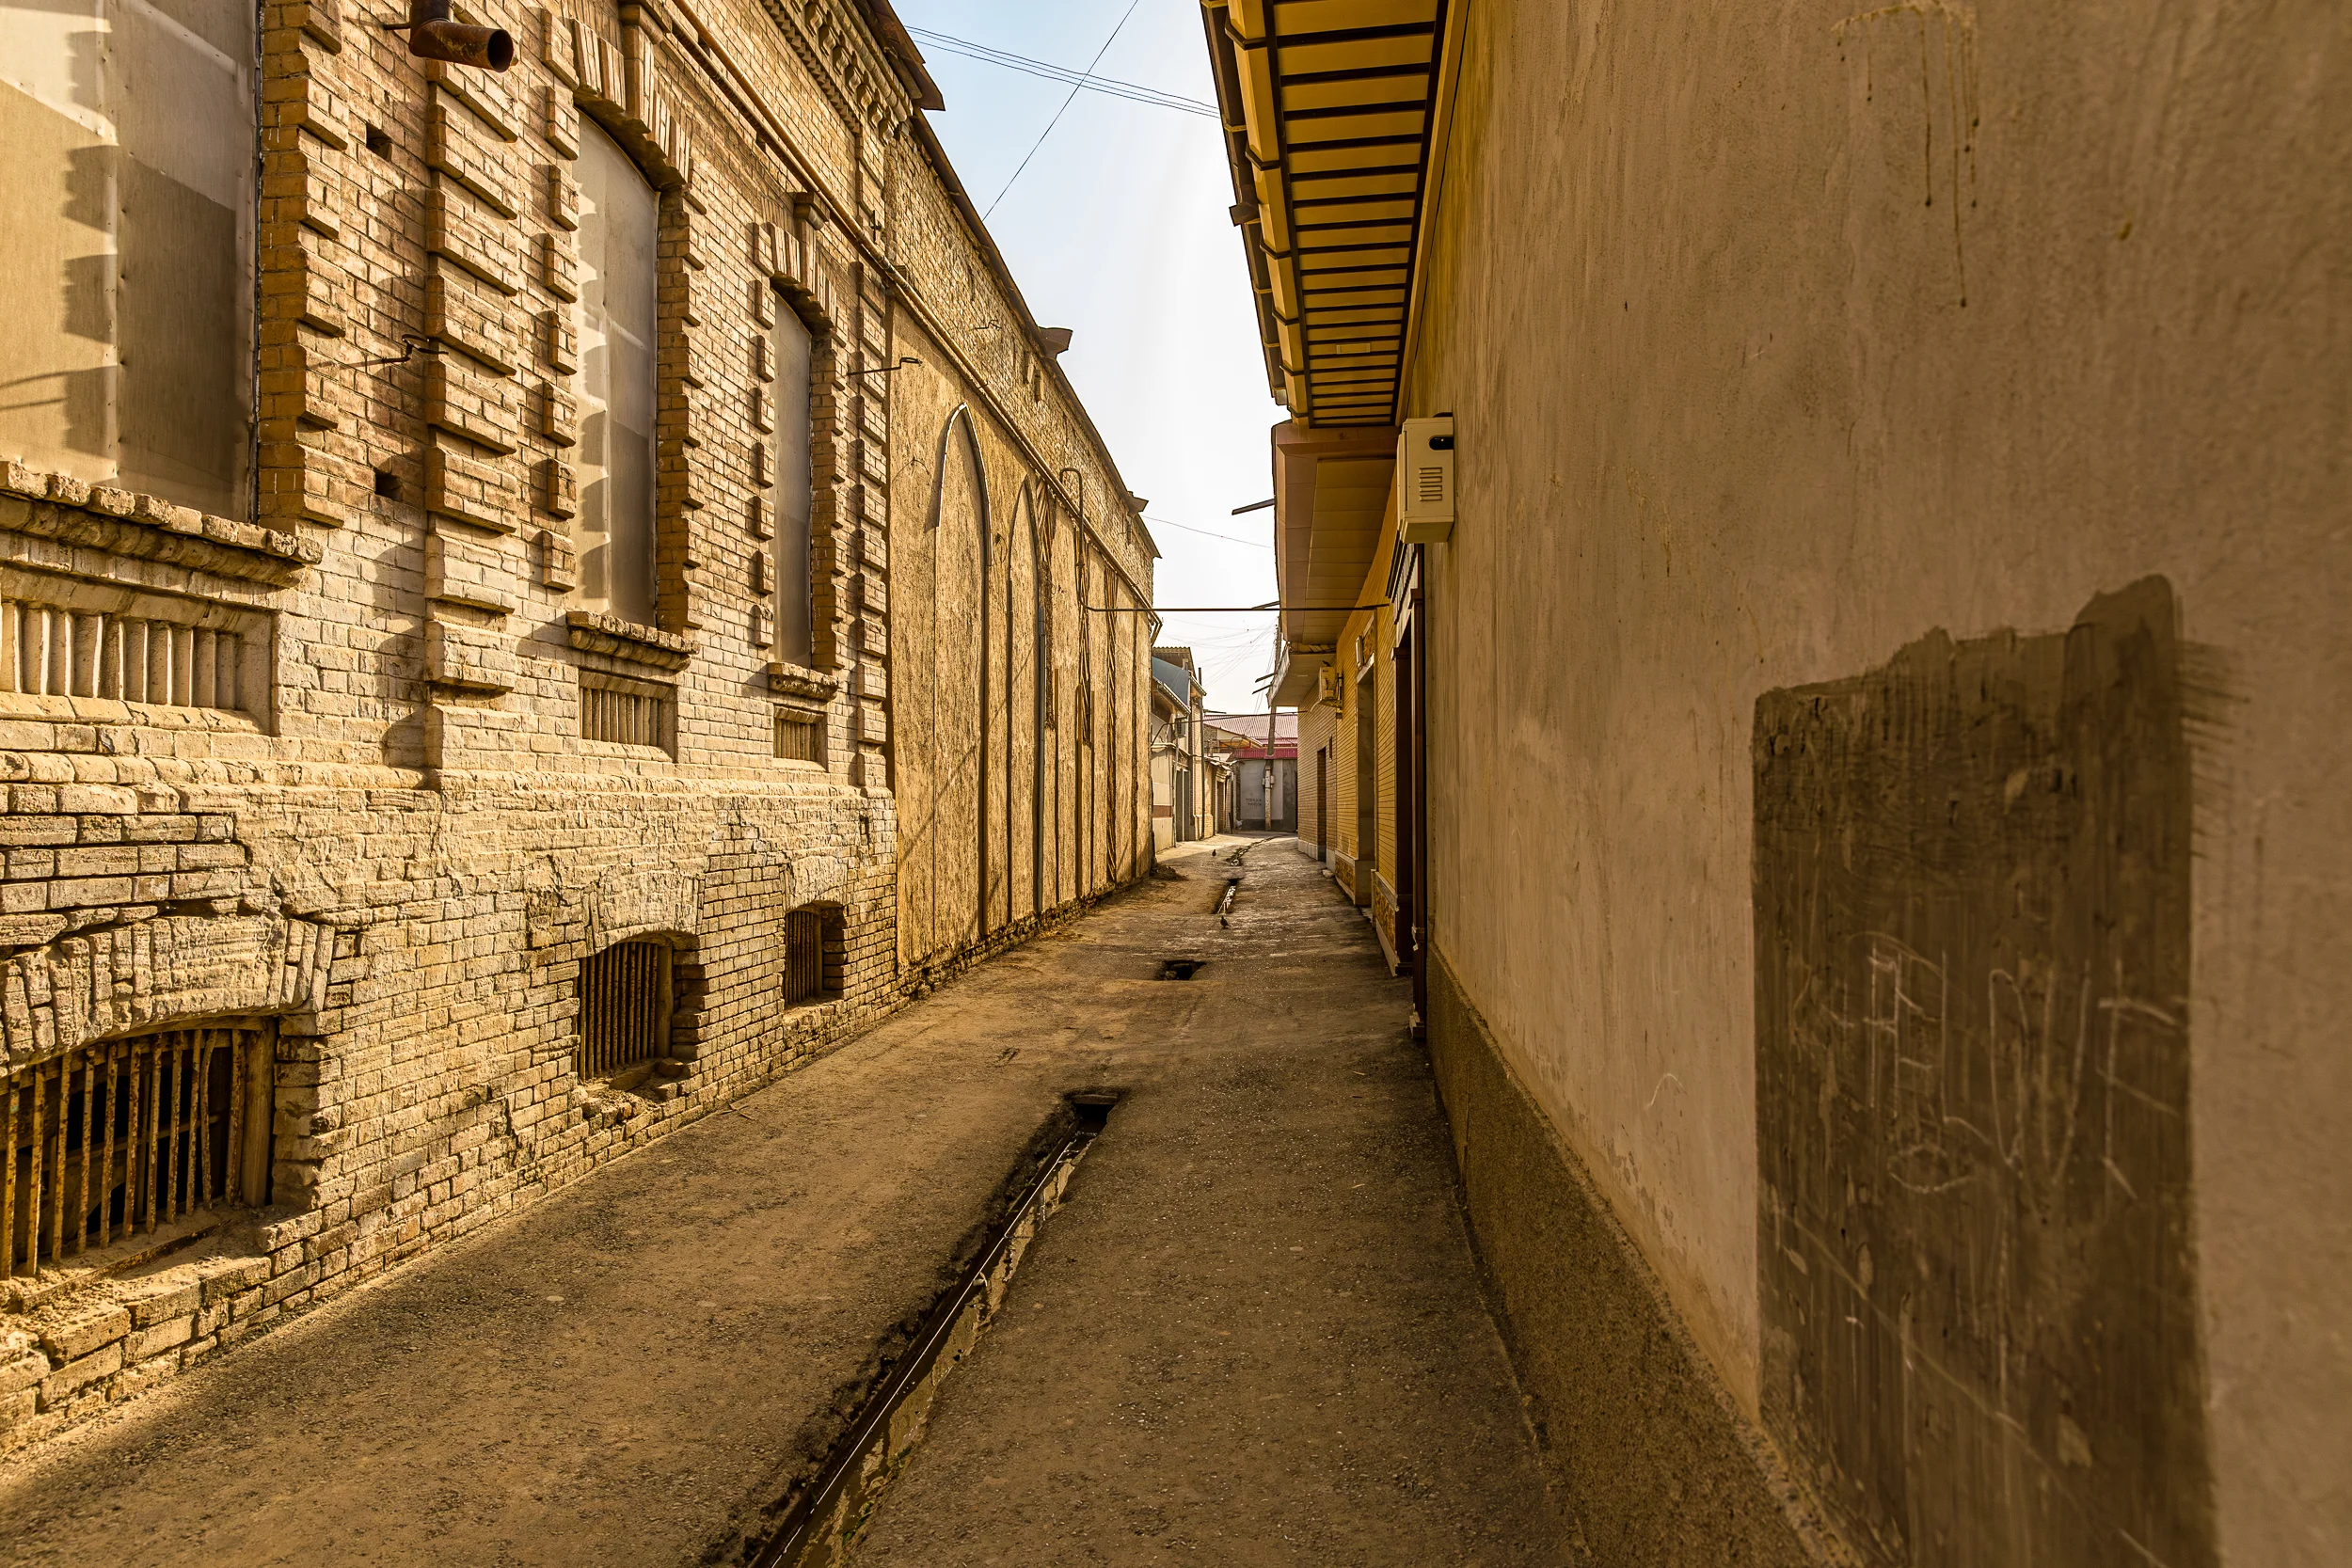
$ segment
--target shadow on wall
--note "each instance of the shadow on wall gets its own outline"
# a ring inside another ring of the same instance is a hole
[[[2068,633],[1956,641],[1938,632],[1904,649],[1881,671],[1760,698],[1754,729],[1759,1242],[1765,1422],[1866,1561],[1889,1568],[1961,1568],[2034,1562],[2200,1568],[2217,1562],[2203,1427],[2189,1157],[2190,767],[2173,592],[2161,578],[2092,600]]]

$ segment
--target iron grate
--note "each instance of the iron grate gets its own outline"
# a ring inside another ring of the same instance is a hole
[[[91,1044],[24,1069],[0,1085],[0,1231],[8,1275],[34,1275],[42,1267],[234,1199],[244,1168],[240,1148],[249,1135],[246,1099],[256,1030],[200,1027]]]

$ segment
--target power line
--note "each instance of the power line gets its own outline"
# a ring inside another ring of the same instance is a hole
[[[924,42],[945,52],[1111,96],[1213,119],[1219,117],[1216,106],[1201,101],[1124,81],[1080,72],[953,36],[910,26],[909,33]]]
[[[982,216],[983,225],[1023,173],[1083,87],[1073,85],[1071,92]],[[1139,0],[1130,0],[1130,5],[1084,73],[1091,76],[1094,66],[1098,65],[1139,4]]]
[[[1171,622],[1164,630],[1162,645],[1187,645],[1211,661],[1260,656],[1274,634],[1274,628],[1268,627],[1245,637],[1228,638],[1202,636],[1189,633]]]
[[[1145,521],[1154,526],[1172,528],[1235,544],[1271,550],[1273,546],[1266,543],[1240,538],[1146,515]]]

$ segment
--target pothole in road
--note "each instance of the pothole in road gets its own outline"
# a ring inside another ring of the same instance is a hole
[[[1167,958],[1162,960],[1156,978],[1162,980],[1188,981],[1194,978],[1199,970],[1203,967],[1203,961],[1193,958]]]

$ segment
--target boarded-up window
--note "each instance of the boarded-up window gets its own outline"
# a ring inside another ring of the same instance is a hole
[[[68,0],[54,4],[0,3],[0,450],[31,463],[235,517],[251,510],[256,109],[253,78],[256,8],[238,0]]]
[[[584,739],[670,749],[675,745],[675,691],[670,687],[592,672],[580,673],[580,735]]]
[[[84,1046],[0,1079],[0,1275],[30,1275],[63,1259],[93,1252],[227,1203],[262,1203],[267,1197],[270,1101],[267,1048],[260,1029],[222,1027],[176,1030]]]
[[[581,271],[579,465],[581,598],[630,622],[652,626],[655,618],[655,544],[658,196],[616,141],[591,121],[580,126],[579,247]]]
[[[775,755],[781,759],[818,763],[822,763],[823,724],[820,718],[779,709],[775,713]]]
[[[617,942],[582,962],[580,983],[580,1040],[575,1069],[581,1077],[603,1077],[667,1053],[672,1000],[671,948],[659,940]]]
[[[773,335],[775,354],[776,553],[776,655],[783,660],[807,666],[814,658],[811,562],[811,522],[813,508],[813,435],[811,395],[814,341],[810,328],[788,308],[778,309]]]

